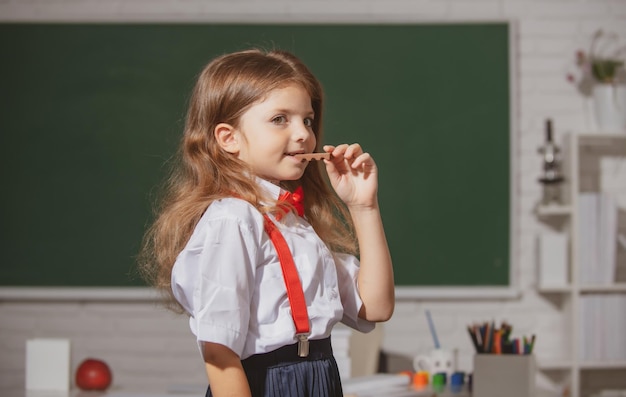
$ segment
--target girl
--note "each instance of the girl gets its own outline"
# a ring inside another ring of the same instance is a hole
[[[319,82],[299,59],[284,51],[263,52],[255,49],[219,56],[202,71],[192,94],[177,165],[173,169],[156,221],[146,234],[140,264],[145,276],[155,285],[168,293],[171,301],[190,316],[190,326],[197,339],[209,379],[208,396],[342,396],[341,382],[330,344],[331,329],[339,321],[365,333],[373,329],[376,322],[389,320],[395,307],[392,265],[377,201],[377,169],[373,158],[357,144],[322,147],[330,156],[322,161],[335,195],[326,182],[320,162],[308,161],[301,156],[316,151],[322,136],[322,90]],[[358,239],[360,262],[355,258]],[[284,197],[295,190],[291,201]]]

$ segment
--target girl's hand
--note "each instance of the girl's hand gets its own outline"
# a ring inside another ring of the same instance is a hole
[[[358,276],[358,284],[359,294],[363,303],[359,312],[359,317],[371,321],[387,321],[392,315],[395,305],[395,293],[393,271],[391,257],[387,244],[377,200],[378,177],[377,166],[369,154],[364,152],[359,144],[343,144],[336,147],[332,146],[324,146],[323,151],[333,154],[329,160],[324,160],[331,184],[339,197],[346,203],[351,216],[358,241],[360,266]]]
[[[377,196],[378,178],[376,165],[370,154],[364,152],[359,144],[342,144],[338,146],[325,145],[322,150],[333,155],[330,160],[324,160],[331,184],[338,195],[346,204],[350,209],[370,209],[378,207]]]

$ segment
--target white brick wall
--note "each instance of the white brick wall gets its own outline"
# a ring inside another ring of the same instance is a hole
[[[556,138],[559,142],[565,132],[589,130],[591,126],[582,98],[565,79],[565,73],[574,68],[574,53],[578,48],[588,48],[590,35],[598,28],[614,30],[626,41],[626,0],[400,0],[386,1],[328,0],[272,1],[250,0],[207,1],[191,0],[0,0],[0,21],[174,21],[239,22],[334,22],[342,21],[379,22],[461,21],[510,19],[517,24],[516,98],[514,134],[518,182],[514,193],[520,200],[514,212],[516,228],[514,236],[518,247],[516,272],[522,292],[521,298],[514,300],[472,300],[400,301],[393,319],[385,325],[384,349],[388,352],[410,356],[432,348],[432,343],[424,311],[431,310],[442,346],[458,349],[460,369],[470,369],[472,349],[465,327],[470,322],[505,319],[514,324],[516,335],[538,333],[536,351],[539,358],[558,358],[568,355],[569,322],[563,302],[536,293],[535,287],[534,237],[544,227],[531,212],[541,194],[537,179],[541,166],[537,148],[542,143],[544,119],[553,118]],[[169,314],[149,303],[19,302],[0,302],[0,392],[21,387],[24,383],[24,361],[25,339],[32,337],[67,337],[72,339],[72,360],[74,367],[86,356],[96,356],[107,360],[114,367],[116,387],[144,390],[164,390],[171,384],[204,384],[205,378],[195,343],[188,330],[186,319]],[[626,206],[626,166],[623,160],[614,160],[611,164],[601,164],[611,172],[603,184],[619,196],[622,212]]]
[[[82,360],[88,357],[100,358],[108,362],[114,373],[114,386],[127,389],[163,391],[173,384],[206,384],[203,366],[199,358],[197,346],[189,330],[186,318],[174,314],[156,306],[152,303],[136,303],[130,302],[110,303],[60,302],[41,302],[13,302],[0,304],[0,344],[2,353],[0,357],[0,392],[24,388],[25,347],[27,339],[40,337],[67,338],[71,340],[72,374]]]

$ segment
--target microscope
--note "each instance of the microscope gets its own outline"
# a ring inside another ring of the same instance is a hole
[[[546,205],[551,204],[561,204],[561,185],[564,180],[561,170],[560,148],[553,142],[552,120],[547,118],[545,126],[546,139],[543,145],[538,149],[543,158],[543,171],[539,181],[544,186],[543,193],[542,204]]]

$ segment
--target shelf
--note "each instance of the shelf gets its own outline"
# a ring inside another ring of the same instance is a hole
[[[575,135],[577,135],[579,140],[584,140],[590,142],[585,142],[585,144],[592,144],[596,143],[601,144],[605,144],[601,141],[614,140],[612,139],[618,140],[622,140],[622,139],[626,140],[626,133],[579,133]]]
[[[564,359],[558,360],[560,359],[547,359],[543,360],[537,360],[537,364],[538,368],[545,371],[568,370],[572,369],[573,363],[571,360]]]
[[[616,369],[626,369],[626,361],[621,360],[619,361],[594,361],[582,362],[578,365],[581,370],[593,370]],[[548,359],[544,360],[537,360],[537,364],[538,368],[545,371],[568,370],[572,368],[573,364],[572,360],[562,359]]]
[[[598,361],[582,362],[579,366],[581,370],[592,370],[615,369],[626,369],[626,361],[620,360],[622,361]]]
[[[580,288],[580,292],[583,293],[626,293],[626,283],[614,283],[616,284],[608,285],[582,286]]]
[[[581,184],[581,173],[585,172],[587,156],[594,161],[604,156],[626,158],[626,133],[588,132],[568,134],[563,146],[563,169],[566,180],[562,193],[562,202],[546,204],[540,203],[534,208],[534,212],[539,219],[568,237],[567,252],[567,273],[573,278],[563,280],[561,285],[543,285],[538,277],[537,292],[563,310],[571,332],[567,348],[561,354],[566,356],[571,354],[572,358],[550,358],[537,360],[538,369],[548,376],[555,379],[569,372],[569,378],[566,382],[571,397],[582,397],[582,392],[589,382],[589,375],[596,371],[604,376],[612,372],[626,373],[626,358],[621,354],[615,354],[613,360],[578,359],[573,357],[583,357],[582,349],[590,346],[580,346],[585,333],[590,332],[581,322],[582,316],[588,315],[589,306],[586,298],[598,298],[598,304],[615,297],[616,301],[626,298],[626,282],[622,281],[603,285],[582,285],[575,275],[580,275],[581,258],[577,256],[582,237],[581,230],[586,226],[581,219],[579,192],[589,190],[590,178],[600,178],[601,166],[596,172],[583,175],[585,184]],[[604,318],[592,332],[597,334],[596,338],[609,338],[607,330],[609,319]],[[618,321],[620,335],[625,332],[623,323]],[[610,338],[616,337],[618,332],[611,331]],[[618,296],[608,296],[611,294],[623,294]]]
[[[539,285],[537,288],[540,293],[549,294],[559,294],[568,293],[572,292],[573,288],[571,285],[553,286],[544,285],[546,286]]]
[[[543,216],[567,216],[571,215],[572,211],[572,207],[569,205],[563,205],[554,204],[550,205],[542,205],[538,206],[536,210],[538,215]]]

